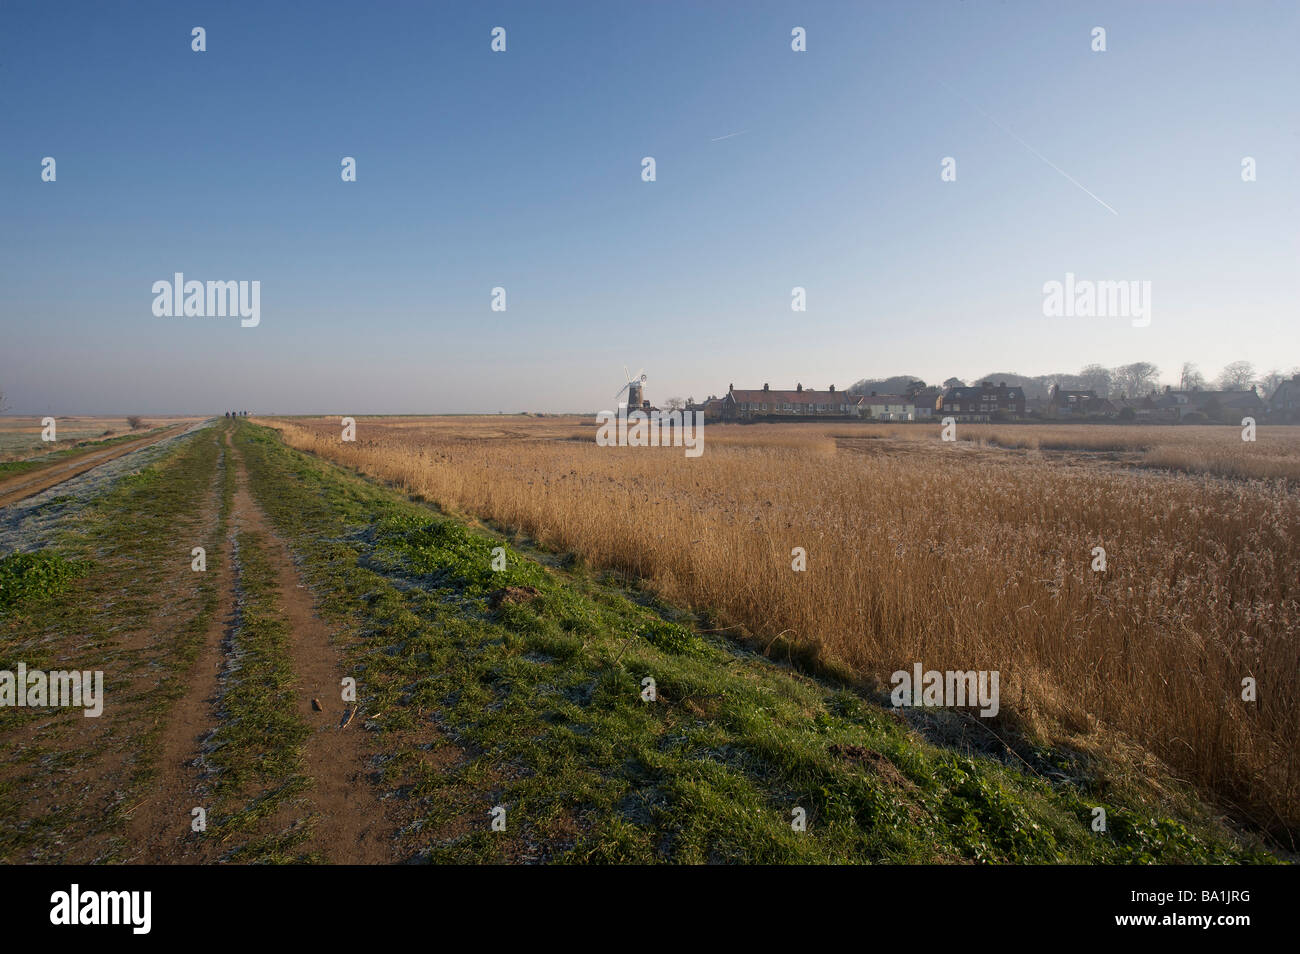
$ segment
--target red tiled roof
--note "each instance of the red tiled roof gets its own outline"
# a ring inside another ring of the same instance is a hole
[[[853,397],[845,392],[817,391],[806,389],[802,391],[786,390],[763,390],[734,390],[728,393],[738,402],[818,404],[819,403],[854,403]],[[845,396],[851,400],[845,401]]]

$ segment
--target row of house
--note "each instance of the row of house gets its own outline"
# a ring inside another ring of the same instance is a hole
[[[712,397],[701,405],[693,405],[692,409],[702,410],[705,420],[732,421],[830,419],[869,419],[887,421],[910,421],[927,419],[933,415],[933,405],[927,405],[925,397],[917,395],[860,395],[838,390],[832,385],[823,392],[798,384],[794,390],[772,390],[768,384],[757,390],[737,390],[732,384],[723,398]]]
[[[1255,390],[1207,391],[1203,390],[1181,391],[1166,388],[1164,392],[1155,391],[1141,398],[1120,400],[1117,416],[1146,421],[1171,423],[1186,422],[1239,423],[1245,415],[1260,418],[1266,414],[1267,406]]]
[[[990,382],[944,389],[926,388],[903,395],[859,394],[836,390],[833,384],[823,392],[798,384],[794,390],[772,390],[768,384],[757,390],[737,390],[731,384],[726,395],[688,406],[703,413],[706,421],[812,420],[819,419],[867,419],[885,421],[912,421],[951,416],[966,421],[1031,419],[1074,420],[1137,420],[1155,423],[1199,422],[1238,423],[1245,415],[1276,422],[1300,423],[1300,374],[1282,383],[1267,402],[1254,390],[1231,391],[1166,389],[1135,398],[1108,398],[1090,390],[1070,390],[1053,386],[1046,399],[1027,399],[1022,387]]]
[[[1120,419],[1159,423],[1238,423],[1244,417],[1268,418],[1273,421],[1300,420],[1296,413],[1300,405],[1300,375],[1279,387],[1268,403],[1254,390],[1176,390],[1170,387],[1138,397],[1109,399],[1099,396],[1092,390],[1067,390],[1053,387],[1040,413],[1049,419]]]
[[[877,394],[859,395],[836,390],[833,385],[823,392],[797,385],[794,390],[772,390],[768,384],[757,390],[736,390],[732,384],[723,398],[713,397],[695,408],[704,411],[705,420],[740,421],[843,418],[888,421],[907,421],[928,420],[938,415],[954,415],[966,420],[1025,416],[1025,401],[1023,389],[989,382],[979,386],[946,389],[926,388],[903,395]]]

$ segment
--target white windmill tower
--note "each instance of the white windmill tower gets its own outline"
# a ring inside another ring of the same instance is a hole
[[[622,396],[625,391],[627,392],[627,404],[630,410],[641,409],[645,403],[644,392],[644,385],[647,379],[643,369],[634,377],[629,377],[627,383],[615,394],[616,400]],[[625,377],[628,372],[625,365]]]

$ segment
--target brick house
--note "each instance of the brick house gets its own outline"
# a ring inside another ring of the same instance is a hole
[[[1045,416],[1051,418],[1077,418],[1102,416],[1109,417],[1115,416],[1117,409],[1109,400],[1099,397],[1094,390],[1069,390],[1053,385],[1050,391],[1048,400],[1044,408]]]
[[[1255,390],[1234,391],[1194,390],[1189,391],[1175,390],[1167,386],[1163,393],[1153,392],[1151,400],[1157,412],[1155,416],[1174,421],[1181,421],[1193,414],[1202,415],[1210,421],[1217,423],[1239,423],[1244,416],[1260,417],[1265,410],[1265,405]]]
[[[732,421],[851,417],[860,413],[857,396],[836,390],[833,384],[827,391],[819,391],[799,385],[793,390],[772,390],[766,383],[761,390],[737,390],[731,385],[726,396],[722,398],[722,419]]]
[[[971,420],[989,420],[995,417],[1023,417],[1025,412],[1025,397],[1022,387],[1009,387],[1003,382],[995,385],[991,382],[984,382],[976,386],[947,388],[937,401],[936,410],[937,414]]]
[[[1282,422],[1300,422],[1300,374],[1296,374],[1291,379],[1283,381],[1277,388],[1269,399],[1269,411],[1272,419]]]
[[[701,413],[705,422],[713,422],[722,420],[724,404],[724,399],[711,395],[704,402],[696,403],[692,399],[687,401],[685,410]]]

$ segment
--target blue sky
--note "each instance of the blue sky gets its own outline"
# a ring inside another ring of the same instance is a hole
[[[1289,3],[368,3],[6,3],[0,11],[0,383],[15,413],[344,412],[586,411],[610,406],[626,366],[646,368],[650,399],[723,393],[727,386],[823,386],[907,371],[932,381],[1008,370],[1028,374],[1153,360],[1171,382],[1184,360],[1212,375],[1229,360],[1252,360],[1261,371],[1299,365],[1300,143],[1294,62],[1300,5]],[[1151,281],[1152,323],[1144,329],[1122,319],[1044,318],[1042,285],[1069,272],[1086,279]],[[261,325],[242,329],[237,319],[155,318],[151,285],[180,271],[189,279],[261,281]],[[340,181],[341,157],[356,157],[358,182]],[[807,288],[808,311],[791,312],[791,287]],[[490,51],[492,27],[507,28],[507,52]],[[506,287],[508,311],[490,311],[492,287]],[[807,29],[807,53],[790,50],[792,27]],[[942,157],[957,159],[957,182],[940,181]],[[191,27],[207,29],[207,52],[191,51]],[[1241,157],[1256,158],[1258,181],[1241,181]],[[57,159],[57,182],[41,182],[42,157]],[[657,182],[641,181],[641,157],[656,158]],[[1107,52],[1090,50],[1092,27],[1107,29]],[[1114,214],[1034,153],[1039,153],[1114,209]]]

